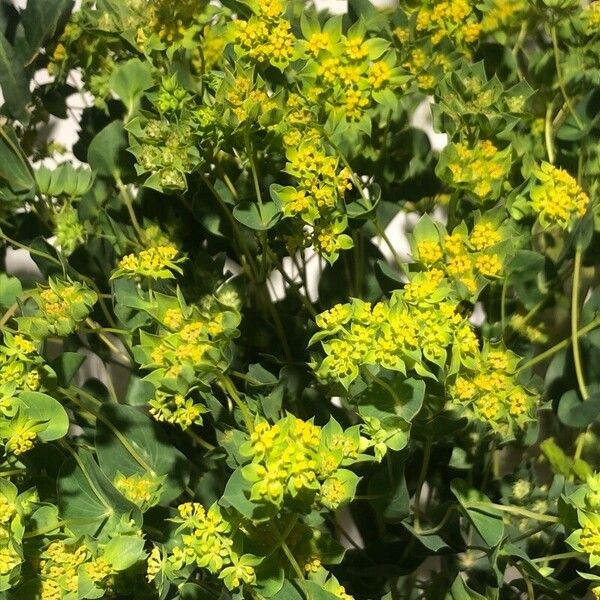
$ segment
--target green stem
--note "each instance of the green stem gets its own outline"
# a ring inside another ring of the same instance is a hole
[[[553,111],[552,103],[547,105],[544,132],[546,149],[548,157],[548,160],[552,165],[555,161],[555,152],[553,139],[552,120],[552,109]]]
[[[42,535],[63,527],[67,522],[62,520],[56,524],[41,528],[28,532],[23,535],[23,539],[28,539]]]
[[[570,112],[574,118],[579,128],[584,128],[581,120],[572,106],[571,100],[567,94],[562,75],[562,70],[560,62],[560,55],[558,45],[558,39],[556,27],[554,25],[551,30],[552,43],[557,77],[559,86],[564,99]]]
[[[193,440],[206,450],[211,451],[215,450],[216,448],[214,445],[208,442],[198,434],[189,428],[188,427],[185,431]]]
[[[520,507],[503,505],[494,503],[482,502],[470,502],[465,506],[468,508],[475,508],[488,509],[492,508],[499,511],[543,522],[555,523],[559,523],[560,519],[556,516],[543,514],[534,512]]]
[[[58,266],[63,270],[63,275],[65,272],[65,268],[63,263],[59,260],[45,252],[32,248],[26,245],[20,243],[7,236],[0,230],[0,237],[6,241],[10,244],[18,248],[25,250],[33,255],[39,256]]]
[[[575,255],[574,271],[573,278],[571,304],[571,333],[573,356],[577,382],[580,393],[584,401],[589,398],[582,367],[578,336],[579,295],[582,253],[581,247],[577,245]]]
[[[363,371],[372,381],[384,389],[388,392],[396,405],[400,405],[401,403],[399,398],[397,394],[393,388],[386,382],[377,376],[373,374],[366,367]]]
[[[19,303],[15,302],[12,306],[10,306],[6,312],[5,312],[0,320],[0,328],[1,328],[9,321],[11,317],[15,314],[19,307]]]
[[[249,275],[253,282],[256,283],[258,278],[258,269],[254,261],[254,258],[247,245],[242,233],[239,231],[238,224],[218,192],[210,180],[203,173],[201,177],[204,183],[214,196],[230,223],[235,237],[236,237],[239,246],[249,268]]]
[[[132,197],[127,187],[117,176],[116,181],[120,196],[126,208],[130,218],[131,223],[140,242],[144,243],[145,239],[145,234],[138,221],[133,206]]]
[[[572,551],[568,552],[562,553],[530,559],[530,562],[535,563],[539,562],[543,562],[557,560],[561,560],[566,558],[570,558],[581,557],[581,553],[576,551]]]
[[[307,600],[310,600],[310,596],[308,591],[305,586],[305,577],[303,572],[281,533],[279,531],[274,522],[272,526],[284,553],[300,581],[305,593]]]
[[[244,401],[240,397],[232,381],[227,375],[224,374],[218,379],[224,391],[230,396],[241,412],[244,422],[249,433],[251,433],[254,428],[252,415]]]
[[[423,461],[420,472],[415,493],[415,503],[414,505],[417,510],[415,512],[415,530],[420,530],[420,500],[422,493],[422,488],[425,482],[429,465],[431,455],[432,441],[429,437],[425,440]]]
[[[14,469],[0,472],[0,477],[8,477],[26,472],[28,470],[24,468],[16,468],[18,469]]]
[[[561,341],[542,353],[534,357],[518,368],[519,372],[529,368],[530,368],[543,361],[551,357],[558,352],[568,347],[573,342],[573,336],[572,336]],[[598,317],[585,326],[580,329],[576,332],[576,339],[582,337],[600,325],[600,317]]]
[[[451,505],[446,512],[443,517],[439,524],[430,529],[417,529],[415,526],[415,530],[418,535],[431,535],[436,533],[442,529],[446,524],[449,520],[453,512],[459,510],[455,505]]]
[[[112,422],[102,415],[94,408],[90,407],[85,404],[75,395],[65,388],[61,388],[60,391],[83,410],[91,414],[98,420],[105,424],[125,449],[140,466],[149,474],[155,475],[154,470],[137,451],[130,443],[128,439],[112,424]],[[81,390],[76,389],[80,395],[88,395]]]

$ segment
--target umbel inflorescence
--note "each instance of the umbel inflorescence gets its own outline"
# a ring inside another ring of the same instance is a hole
[[[23,9],[7,7],[0,20],[0,263],[0,595],[10,600],[81,600],[93,598],[279,600],[600,598],[600,457],[598,453],[598,235],[600,2],[572,0],[428,0],[379,10],[366,0],[350,0],[346,15],[331,15],[304,1],[84,0],[76,11],[64,0],[29,0]],[[52,127],[66,117],[76,118],[77,143],[67,150]],[[416,114],[432,113],[428,136]],[[446,137],[440,147],[432,145],[430,128]]]

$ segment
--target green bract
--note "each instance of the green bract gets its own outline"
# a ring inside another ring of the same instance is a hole
[[[32,0],[0,4],[0,596],[9,600],[400,600],[600,600],[600,203],[600,0],[422,0],[379,10],[367,0],[349,0],[346,14],[332,15],[303,0]]]

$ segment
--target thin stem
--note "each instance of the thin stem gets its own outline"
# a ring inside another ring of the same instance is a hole
[[[70,392],[67,389],[61,388],[61,392],[64,394],[73,402],[83,410],[91,414],[98,420],[105,424],[115,436],[121,444],[138,464],[147,472],[155,475],[154,470],[130,443],[128,439],[112,424],[112,422],[101,414],[94,408],[87,406],[75,395]]]
[[[551,357],[558,352],[568,347],[573,342],[573,336],[572,336],[561,341],[542,353],[534,357],[519,367],[519,372],[529,368],[530,368],[543,361]],[[598,317],[585,326],[580,329],[576,332],[575,337],[578,339],[582,337],[600,325],[600,317]]]
[[[439,524],[430,529],[417,529],[415,526],[415,530],[418,535],[431,535],[436,533],[442,529],[446,524],[449,520],[453,512],[459,510],[455,505],[451,505],[446,512],[443,517]]]
[[[188,428],[185,431],[193,440],[206,450],[211,451],[215,450],[215,446],[202,438],[199,434],[195,433],[192,429]]]
[[[527,591],[527,600],[535,600],[535,595],[533,586],[531,580],[526,572],[520,564],[515,564],[515,566],[520,573],[525,583]]]
[[[466,508],[492,508],[499,511],[521,516],[542,522],[557,523],[561,520],[556,516],[543,514],[534,512],[520,507],[503,505],[494,503],[480,502],[469,502]]]
[[[560,62],[560,55],[558,45],[558,39],[556,27],[554,25],[551,30],[552,43],[557,77],[559,86],[564,99],[570,112],[574,118],[579,128],[584,127],[579,117],[572,106],[571,100],[567,94],[562,75],[562,70]]]
[[[392,254],[397,265],[402,272],[406,275],[408,275],[408,270],[406,264],[402,260],[400,256],[393,245],[386,232],[384,228],[380,225],[376,219],[372,221],[372,222],[378,234],[386,244]]]
[[[0,320],[0,328],[1,328],[9,321],[19,308],[19,304],[16,302],[5,312]]]
[[[582,553],[575,551],[568,552],[562,553],[530,559],[530,562],[535,563],[539,562],[543,562],[557,560],[561,560],[567,558],[571,558],[580,557]]]
[[[555,152],[553,139],[552,122],[552,109],[553,111],[552,103],[549,103],[547,106],[544,131],[546,149],[548,157],[548,161],[552,164],[555,162]]]
[[[254,261],[253,255],[250,251],[242,234],[239,230],[238,225],[230,211],[211,181],[203,174],[201,174],[201,178],[207,187],[211,192],[219,204],[231,224],[234,235],[236,238],[250,270],[249,274],[251,279],[256,283],[258,276],[258,269]]]
[[[577,245],[575,255],[574,271],[573,278],[571,302],[571,334],[573,355],[576,377],[580,393],[584,401],[589,398],[582,367],[578,336],[579,295],[582,253],[581,245]]]
[[[220,378],[219,381],[223,389],[233,400],[240,410],[248,432],[251,433],[254,428],[252,416],[245,402],[240,397],[232,381],[228,376],[223,374]]]
[[[49,261],[58,266],[65,272],[65,268],[63,263],[59,260],[45,252],[32,248],[26,245],[22,244],[11,238],[6,235],[0,230],[0,237],[6,241],[10,244],[18,248],[25,250],[33,255],[39,256]]]
[[[279,531],[274,522],[272,526],[275,533],[277,537],[282,549],[294,571],[301,582],[307,599],[310,599],[310,596],[304,585],[305,578],[304,574],[297,561],[287,544],[285,539]]]
[[[138,221],[133,206],[131,195],[127,187],[121,180],[120,178],[116,178],[116,181],[120,196],[127,210],[132,225],[140,242],[144,242],[145,238],[145,234]]]
[[[395,404],[399,405],[400,401],[397,394],[393,388],[386,382],[380,378],[371,373],[366,367],[363,371],[372,381],[387,391],[393,399]]]
[[[269,248],[267,250],[271,258],[284,279],[288,284],[290,289],[294,292],[298,298],[314,319],[317,315],[317,312],[308,298],[308,292],[305,286],[306,295],[301,293],[296,282],[292,280],[285,270],[284,266],[275,253]]]
[[[28,470],[24,468],[15,468],[17,469],[13,469],[0,472],[0,477],[8,477],[26,472]]]
[[[56,524],[41,528],[28,532],[23,535],[23,539],[28,539],[51,532],[64,526],[68,522],[64,520],[60,520]]]
[[[420,472],[415,493],[415,502],[414,506],[418,509],[415,512],[415,528],[416,530],[420,529],[420,500],[422,493],[422,488],[425,482],[429,465],[431,455],[432,441],[429,437],[425,440],[423,461]]]

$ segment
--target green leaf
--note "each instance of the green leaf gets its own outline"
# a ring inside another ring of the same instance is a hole
[[[4,273],[0,273],[0,307],[4,307],[6,308],[11,307],[22,293],[22,286],[20,281],[18,278],[9,276]]]
[[[75,352],[64,352],[57,357],[57,358],[50,362],[50,366],[55,372],[58,378],[59,385],[63,387],[68,387],[86,358],[83,354]]]
[[[115,488],[94,460],[90,451],[79,448],[76,459],[73,455],[62,466],[57,483],[58,495],[58,504],[61,516],[67,520],[69,528],[77,535],[97,535],[100,528],[105,528],[110,531],[122,517],[133,519],[136,524],[141,525],[142,518],[139,509],[120,494]]]
[[[150,65],[137,59],[133,59],[122,64],[117,68],[113,72],[110,79],[110,85],[112,89],[124,103],[130,113],[133,111],[144,91],[150,88],[153,84],[152,69]]]
[[[576,390],[570,390],[562,395],[559,402],[557,414],[561,422],[569,427],[580,428],[586,427],[600,418],[600,392],[594,393],[587,400],[581,401],[579,394]]]
[[[87,158],[90,165],[98,174],[108,177],[118,177],[120,172],[119,161],[120,154],[127,148],[127,140],[125,130],[122,121],[117,121],[112,122],[95,136],[89,146]]]
[[[28,0],[26,8],[21,14],[21,18],[28,46],[28,53],[24,57],[25,63],[29,63],[38,52],[43,43],[55,33],[59,20],[73,5],[72,0]]]
[[[40,440],[46,442],[63,438],[68,433],[69,423],[69,419],[67,413],[60,403],[53,398],[45,394],[38,392],[22,392],[19,396],[20,403],[26,408],[28,416],[33,420],[46,423],[45,428],[37,434]]]
[[[259,204],[253,203],[245,203],[236,205],[233,210],[233,215],[236,220],[247,227],[254,230],[261,231],[267,230],[275,226],[281,218],[282,214],[281,208],[274,202],[262,204],[262,208]]]
[[[424,535],[418,533],[416,529],[404,521],[403,525],[424,547],[433,552],[438,552],[449,547],[442,537],[436,534]]]
[[[485,543],[491,548],[497,546],[502,540],[504,533],[504,526],[502,513],[490,506],[490,500],[481,492],[473,488],[470,488],[467,483],[459,479],[456,479],[451,482],[451,489],[471,522]]]
[[[14,193],[32,193],[35,187],[35,181],[20,148],[19,141],[13,130],[6,126],[3,126],[2,131],[3,134],[0,138],[0,178],[4,179]],[[0,63],[0,87],[2,86],[1,73],[2,68]]]
[[[103,553],[103,557],[111,566],[116,571],[123,571],[145,557],[144,548],[144,538],[140,537],[128,536],[121,535],[112,538],[106,545]]]
[[[448,593],[445,598],[445,600],[486,600],[485,597],[469,588],[464,581],[461,575],[459,574],[454,581]]]
[[[99,412],[103,418],[97,421],[96,432],[96,449],[100,466],[106,475],[113,480],[119,472],[127,476],[137,473],[145,475],[166,476],[161,495],[161,502],[168,503],[178,496],[188,483],[190,474],[190,465],[185,456],[176,449],[158,425],[137,408],[114,404],[105,404]]]
[[[26,76],[24,68],[19,59],[14,49],[10,44],[4,35],[0,32],[0,89],[4,97],[6,106],[10,114],[13,118],[23,120],[27,115],[26,107],[31,97],[29,89],[29,78]]]

